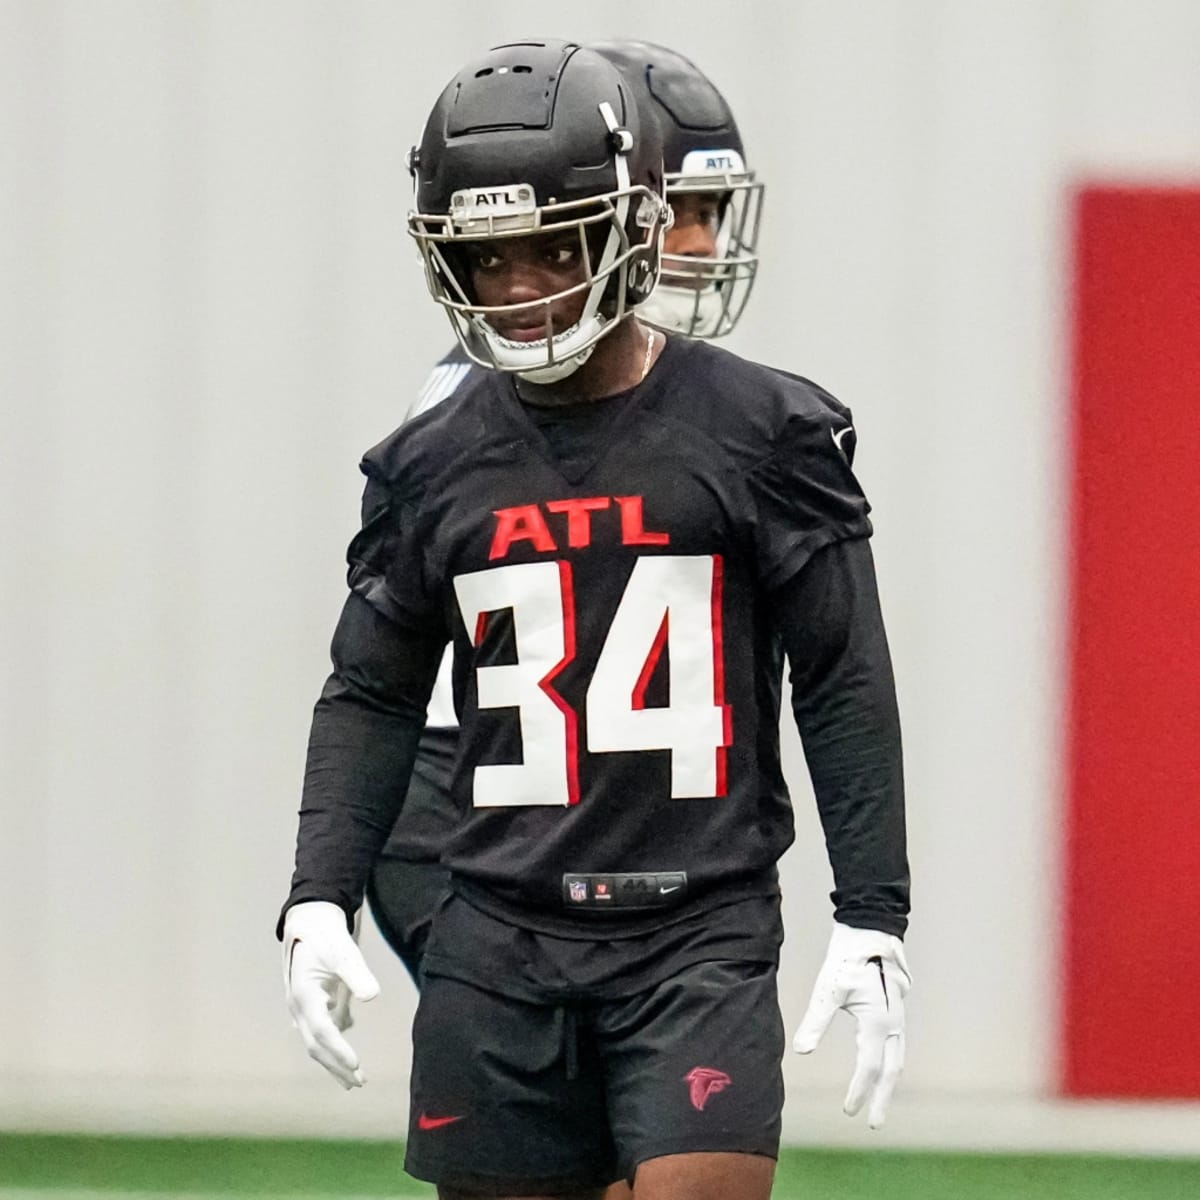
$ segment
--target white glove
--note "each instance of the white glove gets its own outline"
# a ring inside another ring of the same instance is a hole
[[[894,1088],[903,1069],[905,1052],[905,1021],[904,998],[912,983],[901,940],[885,932],[855,928],[835,922],[826,958],[818,974],[807,1009],[793,1040],[794,1051],[806,1055],[815,1049],[838,1008],[848,1011],[857,1021],[857,1063],[843,1106],[847,1115],[856,1115],[869,1096],[868,1126],[874,1130],[883,1126]]]
[[[330,1016],[339,1031],[344,1032],[353,1026],[354,1020],[350,1006],[352,997],[349,988],[340,979],[335,982],[330,1009]],[[359,941],[362,913],[361,909],[356,913],[352,933],[355,942]]]
[[[329,1007],[330,1017],[338,1031],[344,1032],[353,1026],[354,1020],[350,1006],[352,997],[348,987],[339,979],[335,984]]]
[[[283,933],[283,972],[287,1007],[311,1057],[332,1074],[347,1091],[364,1083],[358,1056],[339,1031],[348,1026],[348,995],[363,1002],[375,998],[380,988],[348,930],[345,914],[338,905],[324,901],[307,901],[294,906],[286,912]]]

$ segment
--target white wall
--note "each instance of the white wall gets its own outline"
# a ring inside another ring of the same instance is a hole
[[[765,266],[739,350],[814,377],[856,408],[862,478],[877,507],[877,554],[905,716],[915,910],[909,945],[916,974],[906,1103],[1039,1097],[1054,1083],[1058,686],[1062,610],[1065,205],[1079,178],[1200,179],[1200,7],[1191,0],[801,0],[793,5],[467,3],[451,6],[335,0],[8,0],[0,3],[0,636],[3,656],[0,881],[0,1124],[68,1124],[288,1128],[303,1103],[309,1129],[388,1131],[403,1112],[411,989],[372,937],[388,990],[362,1017],[357,1035],[376,1088],[346,1099],[306,1060],[283,1015],[271,925],[287,884],[306,728],[343,589],[342,555],[358,511],[357,455],[396,423],[449,332],[425,292],[402,226],[409,193],[402,159],[440,87],[468,54],[514,35],[643,36],[686,51],[723,86],[768,189]],[[794,744],[801,841],[785,862],[790,941],[783,982],[792,1020],[826,941],[828,872]],[[789,1062],[789,1133],[808,1138],[849,1071],[846,1034],[808,1062]]]

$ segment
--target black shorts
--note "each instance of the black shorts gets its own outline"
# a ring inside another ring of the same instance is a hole
[[[510,998],[443,976],[426,976],[413,1032],[414,1054],[406,1170],[421,1180],[503,1195],[599,1187],[633,1175],[640,1162],[667,1154],[722,1151],[777,1156],[780,1132],[784,1035],[777,999],[775,964],[759,962],[709,961],[693,963],[648,990],[619,1000],[538,1004]]]

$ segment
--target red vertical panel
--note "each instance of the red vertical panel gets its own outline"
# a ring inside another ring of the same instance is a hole
[[[1072,607],[1071,616],[1062,1091],[1073,1096],[1200,1097],[1200,190],[1092,188],[1080,194],[1076,209]]]

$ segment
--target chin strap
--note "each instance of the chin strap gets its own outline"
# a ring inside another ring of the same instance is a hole
[[[552,384],[568,377],[579,369],[590,357],[595,348],[594,343],[581,352],[565,360],[539,368],[514,373],[521,379],[536,384]]]

